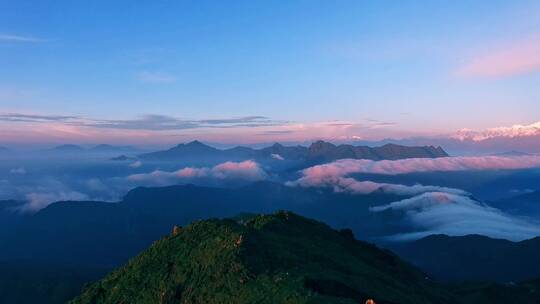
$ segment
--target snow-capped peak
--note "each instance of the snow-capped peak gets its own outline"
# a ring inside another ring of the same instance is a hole
[[[510,127],[501,127],[493,128],[482,131],[476,131],[468,129],[462,129],[458,131],[450,137],[463,141],[468,140],[477,141],[481,141],[497,137],[502,137],[509,138],[531,136],[540,135],[540,121],[532,124],[526,125],[514,125]]]

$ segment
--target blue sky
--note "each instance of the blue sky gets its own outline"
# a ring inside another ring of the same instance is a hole
[[[59,115],[76,116],[81,120],[136,120],[151,114],[169,116],[184,120],[222,119],[262,116],[276,122],[271,125],[288,124],[296,126],[294,130],[312,128],[313,132],[303,132],[297,139],[319,133],[317,126],[324,122],[338,121],[361,126],[344,133],[367,138],[450,132],[463,128],[480,129],[539,121],[540,65],[535,58],[535,50],[540,50],[540,4],[536,1],[231,1],[113,1],[0,1],[0,112],[6,114]],[[11,120],[1,122],[4,129],[27,129],[30,141],[44,122]],[[216,134],[216,138],[232,136],[231,126],[198,131],[169,130],[167,135],[193,132]],[[100,131],[78,126],[76,131],[99,136]],[[59,132],[58,121],[47,121],[50,132]],[[239,130],[247,127],[239,123],[233,127]],[[60,133],[50,137],[59,139]]]

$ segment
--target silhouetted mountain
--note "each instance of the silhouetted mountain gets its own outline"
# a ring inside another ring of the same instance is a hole
[[[57,146],[53,148],[54,151],[63,152],[79,152],[84,151],[84,148],[80,146],[71,144],[67,144],[63,145]]]
[[[100,144],[89,149],[90,152],[103,153],[114,153],[129,152],[133,152],[137,149],[131,146],[115,146],[107,144]]]
[[[156,160],[163,161],[180,159],[201,158],[216,158],[222,155],[223,151],[209,146],[202,143],[198,141],[193,141],[186,144],[180,144],[168,150],[149,153],[139,155],[139,158],[144,159]]]
[[[540,237],[518,242],[513,242],[506,240],[489,238],[484,236],[474,235],[452,237],[444,235],[433,235],[416,241],[390,246],[399,256],[415,265],[436,279],[459,281],[464,280],[475,280],[509,282],[515,282],[540,277]]]
[[[350,233],[336,231],[321,223],[301,217],[289,212],[280,212],[273,215],[260,215],[238,222],[231,220],[216,220],[198,221],[184,228],[175,228],[171,235],[160,240],[125,266],[89,287],[71,303],[233,303],[363,303],[370,298],[379,303],[456,303],[455,299],[447,291],[425,278],[424,274],[405,263],[395,256],[366,243],[356,241]]]
[[[503,211],[514,214],[519,215],[531,217],[535,217],[540,219],[540,191],[533,191],[527,193],[521,194],[513,197],[505,198],[500,200],[489,202],[489,206],[490,205]]]
[[[288,147],[277,143],[269,147],[258,149],[253,149],[245,147],[240,147],[224,150],[220,150],[201,143],[196,140],[187,144],[181,144],[168,150],[144,154],[138,156],[143,159],[166,161],[170,160],[199,158],[212,158],[228,160],[263,159],[279,159],[299,161],[310,163],[324,162],[347,158],[360,159],[380,160],[387,159],[391,160],[409,158],[426,158],[445,157],[449,155],[440,147],[427,146],[419,147],[411,147],[389,144],[379,147],[375,147],[344,145],[335,145],[331,143],[320,141],[315,142],[308,147],[298,146],[292,146]]]
[[[387,144],[383,146],[373,148],[366,146],[338,145],[338,146],[322,141],[318,141],[309,146],[307,157],[309,160],[326,161],[330,161],[347,158],[356,159],[385,160],[385,159],[392,160],[410,158],[427,158],[446,157],[449,155],[440,147],[427,146],[421,147],[410,147],[391,144]]]

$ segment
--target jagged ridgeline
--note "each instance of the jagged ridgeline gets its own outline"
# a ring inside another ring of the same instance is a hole
[[[172,234],[156,242],[147,250],[133,259],[125,266],[113,272],[102,280],[86,288],[72,303],[280,303],[364,303],[371,298],[377,303],[456,303],[455,299],[449,292],[430,280],[422,273],[388,252],[366,243],[355,240],[350,230],[336,231],[322,223],[304,218],[289,212],[279,212],[272,215],[249,216],[232,220],[211,220],[199,221],[183,228],[175,228]]]

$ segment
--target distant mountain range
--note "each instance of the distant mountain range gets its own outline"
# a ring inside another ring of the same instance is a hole
[[[390,159],[419,158],[426,158],[445,157],[449,155],[440,147],[427,146],[417,147],[412,147],[389,144],[380,147],[376,147],[345,145],[335,145],[331,143],[320,141],[312,143],[309,147],[301,146],[284,146],[277,143],[271,146],[260,149],[254,149],[246,147],[238,147],[222,150],[206,145],[198,141],[193,141],[186,144],[180,144],[168,150],[149,153],[139,155],[140,159],[161,161],[176,160],[190,158],[208,158],[232,160],[257,159],[265,159],[303,161],[311,163],[326,162],[344,158],[377,160]]]
[[[392,245],[391,249],[404,259],[415,265],[436,279],[456,281],[466,280],[497,281],[502,283],[517,282],[540,277],[540,237],[518,242],[514,242],[477,235],[457,236],[452,237],[444,235],[432,235],[416,241]]]
[[[65,144],[54,147],[51,151],[66,153],[79,153],[83,152],[92,153],[115,153],[130,152],[134,152],[139,151],[135,147],[129,146],[115,146],[107,144],[101,144],[91,147],[87,148],[82,146],[71,144]]]
[[[390,143],[405,145],[434,145],[443,146],[445,150],[452,154],[495,154],[515,150],[527,153],[540,153],[540,122],[527,125],[516,125],[508,127],[500,127],[477,131],[473,130],[465,129],[460,130],[452,134],[426,137],[415,137],[399,139],[388,139],[372,141],[355,141],[356,144],[369,145],[380,145]]]

